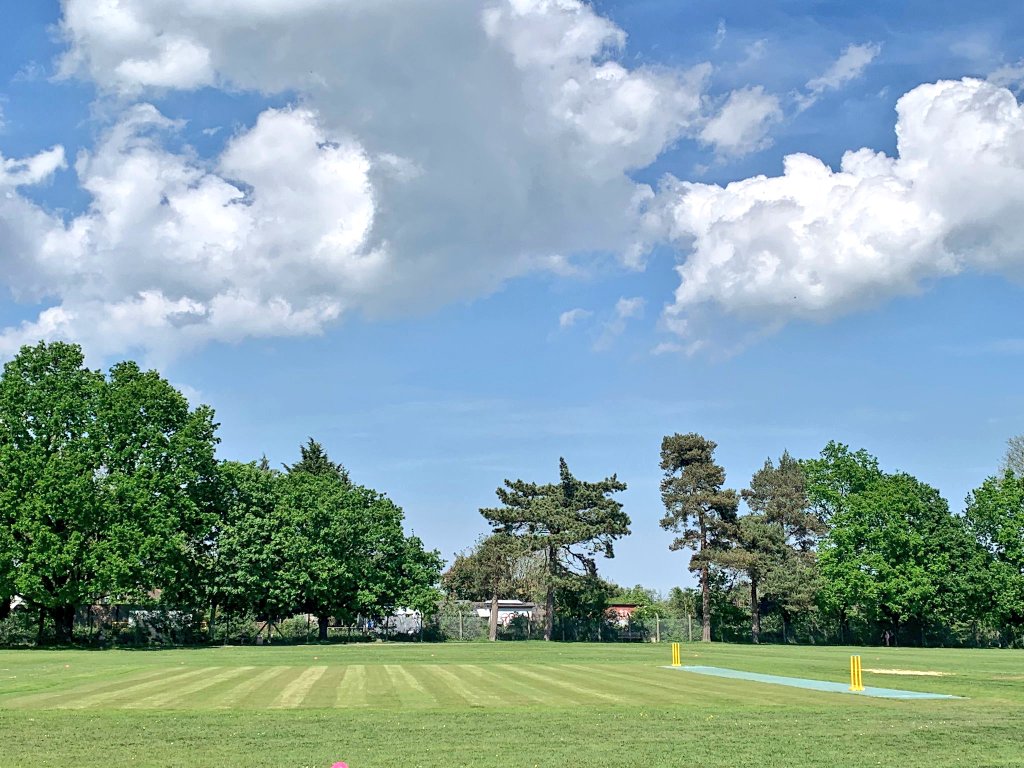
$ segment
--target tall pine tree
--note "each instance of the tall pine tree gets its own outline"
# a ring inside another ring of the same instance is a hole
[[[660,487],[665,513],[660,522],[662,528],[679,534],[670,545],[671,550],[691,549],[695,552],[689,564],[690,571],[698,571],[702,595],[702,641],[711,642],[710,564],[728,546],[729,534],[737,519],[738,497],[734,490],[724,488],[725,470],[713,461],[717,444],[696,433],[678,434],[663,437],[660,466],[664,473]]]
[[[581,481],[572,475],[564,458],[560,460],[560,479],[558,483],[540,485],[519,480],[506,482],[496,492],[503,506],[481,509],[481,513],[496,530],[520,536],[527,548],[543,555],[546,568],[545,591],[544,640],[551,640],[554,627],[555,594],[559,581],[571,574],[596,575],[596,556],[614,557],[613,544],[615,540],[629,534],[630,519],[622,509],[622,504],[611,498],[611,494],[626,490],[626,484],[618,480],[615,475],[596,482]]]

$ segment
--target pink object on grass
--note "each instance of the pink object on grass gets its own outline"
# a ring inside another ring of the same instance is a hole
[[[331,768],[348,768],[348,765],[344,762],[340,762],[340,761],[334,763]]]

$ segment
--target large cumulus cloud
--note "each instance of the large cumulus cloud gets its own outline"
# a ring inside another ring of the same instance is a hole
[[[761,334],[795,318],[824,320],[924,288],[930,281],[968,269],[1019,273],[1023,243],[1016,223],[1024,209],[1022,110],[1010,90],[971,79],[920,86],[900,99],[897,116],[898,152],[893,158],[864,149],[848,153],[837,170],[808,155],[791,155],[781,177],[753,177],[720,187],[668,177],[657,191],[633,178],[680,141],[693,141],[726,159],[767,146],[769,129],[801,109],[752,83],[723,94],[710,89],[710,65],[685,69],[628,64],[625,32],[581,0],[64,0],[60,30],[66,42],[59,73],[93,81],[116,116],[72,168],[90,203],[81,211],[57,215],[32,202],[26,190],[68,167],[61,146],[21,160],[0,158],[0,282],[17,300],[42,306],[35,319],[0,331],[0,357],[41,336],[77,338],[101,354],[137,346],[168,352],[210,340],[317,333],[352,311],[371,316],[417,311],[489,293],[507,280],[537,271],[571,272],[578,257],[601,253],[641,269],[651,246],[669,242],[679,255],[678,288],[663,317],[681,347],[696,348],[728,320]],[[221,154],[202,157],[175,138],[182,128],[151,105],[161,93],[203,88],[269,93],[292,106],[267,110],[231,137]],[[849,47],[829,72],[806,85],[812,97],[852,81],[881,50],[872,44]]]
[[[89,78],[125,112],[74,168],[92,201],[89,209],[65,223],[32,208],[33,248],[0,247],[0,262],[28,262],[9,287],[54,305],[38,319],[0,335],[0,353],[40,333],[74,335],[108,348],[133,342],[168,346],[261,334],[315,332],[352,309],[372,315],[411,311],[488,293],[507,279],[538,270],[568,271],[574,255],[602,252],[640,266],[643,254],[634,250],[636,221],[653,191],[629,177],[683,137],[697,137],[708,120],[707,65],[688,70],[628,66],[623,63],[625,32],[579,0],[228,0],[65,0],[60,28],[68,46],[59,64],[62,76]],[[147,95],[206,87],[254,91],[291,98],[294,108],[265,112],[216,158],[169,152],[164,136],[179,129],[147,103]],[[752,149],[764,139],[755,128],[748,138]],[[730,134],[728,152],[743,151]],[[115,333],[105,319],[117,316]]]
[[[787,156],[781,177],[757,176],[721,186],[667,179],[647,220],[654,239],[664,238],[676,244],[686,257],[677,270],[681,282],[666,313],[667,324],[692,348],[708,338],[724,320],[740,320],[754,333],[777,328],[795,318],[823,320],[876,305],[890,297],[917,293],[932,281],[969,269],[1019,275],[1024,269],[1024,230],[1018,224],[1024,212],[1024,112],[1010,91],[978,79],[921,85],[904,95],[897,104],[898,153],[894,158],[866,149],[846,152],[837,171],[805,153]]]

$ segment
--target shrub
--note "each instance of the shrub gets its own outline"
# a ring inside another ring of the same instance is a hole
[[[217,617],[213,633],[214,642],[226,644],[249,644],[254,642],[259,627],[253,614],[226,614]]]
[[[26,610],[15,610],[8,618],[0,621],[0,646],[10,647],[28,645],[33,644],[36,638],[37,627],[33,618]]]

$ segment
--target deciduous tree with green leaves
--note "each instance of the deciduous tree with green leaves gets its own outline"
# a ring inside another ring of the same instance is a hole
[[[500,507],[480,509],[495,531],[519,536],[527,548],[542,554],[545,565],[545,595],[544,640],[552,640],[556,593],[559,580],[572,573],[596,577],[596,556],[614,557],[614,541],[629,534],[630,521],[621,504],[610,496],[626,489],[626,484],[618,480],[615,475],[596,482],[581,481],[572,475],[564,458],[561,458],[559,482],[540,485],[519,480],[507,481],[496,492],[501,503]]]
[[[40,636],[45,616],[52,618],[60,642],[71,638],[76,607],[103,599],[141,601],[158,589],[185,592],[195,580],[215,521],[216,439],[212,411],[204,406],[191,411],[186,399],[155,372],[142,372],[133,362],[114,365],[108,378],[86,367],[80,347],[66,343],[41,344],[23,349],[4,367],[0,383],[0,526],[8,532],[0,540],[0,572],[6,572],[15,591],[40,613]]]
[[[729,534],[737,520],[738,496],[734,490],[724,488],[725,470],[713,461],[716,443],[696,433],[676,434],[663,438],[661,449],[661,492],[665,513],[660,522],[662,528],[679,534],[670,545],[671,550],[690,549],[694,551],[689,566],[690,570],[699,572],[702,595],[702,641],[711,642],[711,600],[709,576],[711,563],[729,546]]]
[[[293,530],[287,517],[277,513],[277,483],[281,475],[265,465],[252,463],[224,462],[220,467],[222,490],[222,515],[216,535],[216,544],[210,564],[211,631],[219,609],[231,614],[251,614],[277,621],[294,613],[300,602],[299,585],[286,560]]]
[[[326,640],[330,617],[338,617],[350,623],[359,615],[381,619],[399,606],[417,609],[424,615],[438,602],[436,587],[442,565],[438,553],[425,550],[419,538],[404,536],[402,511],[388,496],[352,483],[341,467],[330,460],[318,445],[311,441],[301,460],[276,482],[276,513],[284,518],[286,530],[283,577],[296,587],[300,608],[318,617],[320,640]]]
[[[817,516],[827,525],[833,516],[844,510],[848,497],[867,489],[882,477],[877,458],[863,449],[852,452],[849,446],[835,441],[830,441],[816,458],[800,462],[806,479],[805,488],[809,501],[815,507]]]
[[[923,628],[940,612],[943,592],[949,588],[949,574],[959,566],[954,553],[962,550],[964,531],[961,521],[950,514],[948,505],[937,490],[905,473],[884,476],[866,488],[848,496],[841,510],[833,516],[829,533],[821,545],[821,568],[825,581],[825,599],[844,611],[856,610],[869,620],[897,634],[903,624],[913,621]]]
[[[1000,477],[990,477],[968,496],[965,516],[968,530],[989,555],[990,563],[987,592],[992,602],[991,608],[995,625],[1012,627],[1019,632],[1024,626],[1024,475],[1020,475],[1008,467]]]
[[[478,541],[471,551],[457,556],[449,569],[442,577],[442,583],[448,592],[461,600],[490,600],[489,625],[489,641],[496,641],[499,612],[499,601],[502,595],[507,598],[519,596],[524,585],[523,568],[528,552],[523,540],[508,533],[499,531]]]

